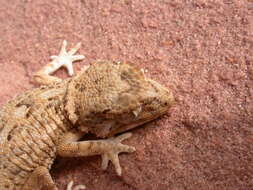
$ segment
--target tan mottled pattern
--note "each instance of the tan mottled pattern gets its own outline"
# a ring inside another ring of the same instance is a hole
[[[22,95],[17,97],[11,101],[2,108],[0,122],[1,123],[0,134],[1,151],[0,158],[0,189],[5,190],[20,189],[34,169],[40,166],[44,166],[49,169],[51,166],[56,155],[56,147],[59,137],[69,130],[71,126],[70,124],[63,115],[63,98],[66,91],[66,82],[57,85],[42,87],[28,92]]]
[[[172,94],[166,89],[156,82],[150,79],[146,79],[142,71],[128,64],[116,62],[101,61],[90,65],[89,68],[81,73],[71,81],[67,95],[67,101],[66,108],[73,123],[76,122],[84,127],[89,127],[92,132],[101,137],[111,136],[121,131],[121,126],[125,132],[127,127],[127,126],[136,125],[147,122],[149,119],[153,119],[166,112],[174,100]]]
[[[48,65],[35,75],[39,82],[43,84],[50,84],[47,86],[43,86],[27,92],[22,95],[15,98],[6,104],[0,112],[0,190],[27,190],[44,188],[50,190],[57,190],[49,172],[51,166],[57,154],[58,155],[68,157],[98,155],[102,155],[102,169],[106,169],[110,160],[115,167],[117,175],[121,175],[122,172],[118,156],[122,152],[134,152],[136,148],[120,143],[124,140],[130,137],[132,133],[126,133],[115,137],[111,137],[117,134],[126,131],[156,118],[165,113],[171,106],[174,101],[173,97],[170,91],[151,79],[147,79],[142,71],[128,64],[124,63],[106,61],[102,61],[92,64],[87,68],[74,77],[60,82],[52,82],[52,77],[48,75],[66,63],[71,67],[74,60],[81,57],[72,56],[77,50],[79,46],[66,53],[65,48],[66,44],[63,44],[65,54],[62,58],[60,54],[56,61],[51,63],[56,64],[55,69],[47,73]],[[94,134],[98,137],[109,138],[104,140],[84,141],[77,142],[84,134],[89,132]],[[81,185],[76,189],[82,189],[85,187]],[[68,188],[72,190],[72,182]]]

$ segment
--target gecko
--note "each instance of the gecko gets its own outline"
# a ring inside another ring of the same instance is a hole
[[[39,190],[43,189],[52,190],[58,190],[49,172],[56,156],[67,157],[79,157],[86,156],[101,155],[102,159],[101,167],[104,171],[110,162],[114,165],[117,175],[121,176],[122,172],[118,156],[121,152],[130,153],[135,151],[134,147],[122,144],[122,141],[129,138],[131,134],[129,130],[153,120],[166,113],[175,101],[172,92],[166,87],[151,79],[146,77],[144,72],[133,65],[125,62],[105,61],[97,61],[86,66],[78,73],[75,76],[72,63],[84,59],[84,55],[77,55],[76,52],[80,49],[81,43],[79,43],[67,52],[67,43],[64,39],[59,55],[55,56],[51,56],[52,61],[47,64],[40,70],[33,75],[34,79],[40,86],[22,93],[3,105],[0,111],[0,190]],[[51,75],[61,67],[65,67],[71,77],[65,79],[61,79]],[[80,140],[84,135],[89,133],[95,135],[99,140]],[[78,185],[72,188],[73,182],[70,182],[66,190],[79,189],[85,189],[85,185]]]

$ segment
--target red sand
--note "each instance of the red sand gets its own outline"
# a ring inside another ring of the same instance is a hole
[[[177,190],[186,189],[197,190],[201,189],[205,190],[210,189],[249,190],[253,188],[253,100],[253,0],[170,0],[166,1],[150,0],[123,0],[119,1],[95,0],[68,0],[64,1],[54,0],[36,0],[10,1],[0,0],[0,87],[1,105],[15,95],[33,87],[32,74],[49,61],[49,56],[58,53],[63,39],[68,40],[70,48],[79,41],[83,43],[80,53],[86,56],[85,61],[75,64],[76,71],[86,64],[99,59],[105,59],[119,61],[128,61],[140,67],[148,70],[148,75],[165,85],[173,91],[178,104],[171,110],[170,114],[133,131],[134,136],[125,143],[135,146],[137,150],[134,154],[124,154],[120,156],[121,164],[123,168],[123,177],[117,177],[112,166],[106,171],[100,171],[100,157],[95,157],[72,159],[58,159],[52,170],[53,176],[60,190],[65,189],[68,182],[73,179],[76,184],[82,183],[86,185],[88,190]],[[66,77],[64,69],[57,72],[58,76]]]

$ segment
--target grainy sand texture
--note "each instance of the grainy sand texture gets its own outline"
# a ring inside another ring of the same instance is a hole
[[[174,94],[177,103],[168,114],[133,131],[133,137],[124,143],[137,147],[137,152],[130,154],[121,154],[120,159],[123,171],[123,176],[118,178],[112,164],[105,172],[100,169],[101,157],[58,159],[51,172],[59,190],[65,190],[68,182],[73,179],[76,184],[85,184],[88,190],[188,190],[251,190],[253,186],[253,0],[110,0],[20,0],[12,1],[0,0],[0,104],[2,105],[16,95],[34,87],[32,74],[48,62],[51,55],[58,54],[62,42],[65,38],[71,47],[78,42],[82,42],[82,46],[79,52],[87,57],[81,62],[75,63],[76,72],[80,71],[82,66],[98,60],[126,61],[146,70],[148,76],[169,88]],[[55,74],[61,77],[67,77],[65,70],[62,69]]]

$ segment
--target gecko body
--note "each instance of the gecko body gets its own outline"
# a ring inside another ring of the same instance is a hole
[[[128,64],[124,63],[105,61],[100,61],[92,64],[73,77],[68,79],[63,80],[49,75],[62,66],[64,66],[68,69],[69,75],[73,75],[72,62],[85,58],[81,55],[74,55],[76,51],[80,48],[80,44],[66,52],[66,43],[65,40],[59,56],[53,56],[53,61],[47,65],[34,75],[36,81],[44,85],[26,92],[16,97],[3,106],[0,112],[0,190],[26,190],[39,189],[58,190],[49,173],[52,164],[57,155],[65,157],[73,157],[97,155],[102,155],[102,169],[106,169],[110,160],[112,162],[118,175],[122,173],[118,158],[118,154],[122,152],[132,152],[136,150],[133,147],[120,143],[132,135],[127,133],[114,137],[114,135],[124,132],[154,119],[165,113],[170,108],[174,101],[173,97],[170,91],[158,83],[150,79],[147,79],[142,71]],[[102,139],[90,141],[79,141],[86,133],[91,133]],[[77,189],[84,189],[84,186],[80,185]],[[67,189],[72,190],[72,183]]]

